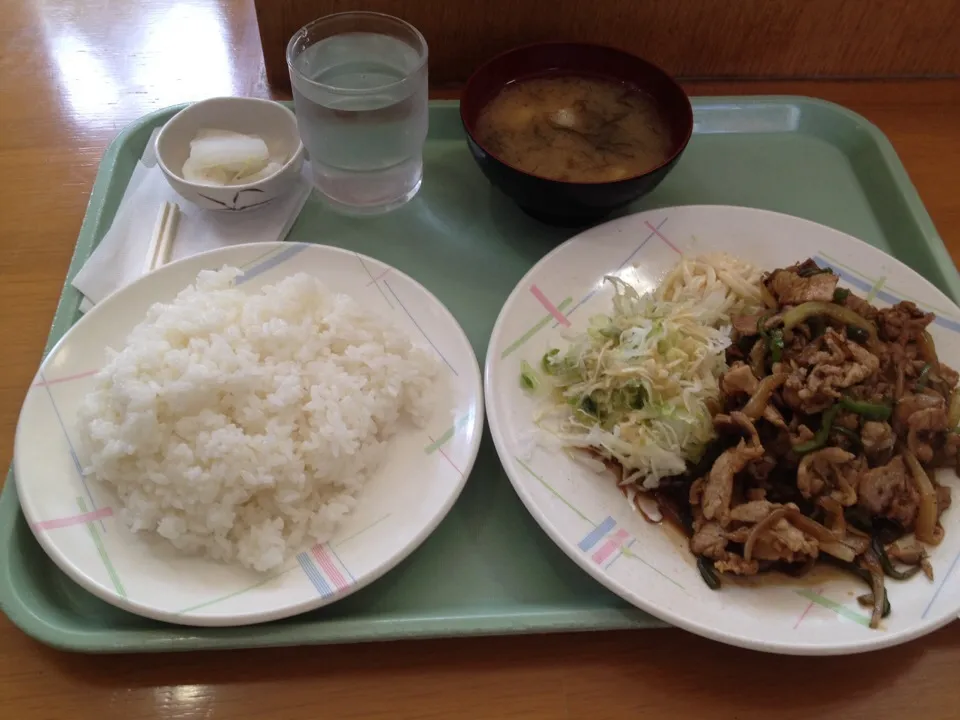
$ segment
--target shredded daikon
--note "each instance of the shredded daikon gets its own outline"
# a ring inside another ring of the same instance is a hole
[[[698,301],[710,293],[724,291],[724,300],[721,304],[722,311],[726,313],[728,322],[730,316],[747,312],[752,308],[760,309],[763,305],[760,287],[762,271],[749,263],[724,253],[715,253],[692,257],[683,257],[661,282],[655,293],[656,299],[677,302],[690,299]]]
[[[190,154],[183,166],[183,176],[187,181],[216,185],[232,185],[249,183],[270,176],[281,168],[285,158],[271,158],[268,147],[262,138],[223,130],[211,129],[201,129],[190,143]]]
[[[548,410],[537,419],[544,428],[557,436],[567,448],[587,449],[624,467],[622,484],[638,483],[647,489],[657,487],[661,478],[682,473],[690,462],[696,462],[714,435],[711,407],[720,400],[719,377],[727,368],[724,351],[730,345],[731,315],[757,311],[763,306],[759,288],[762,273],[750,264],[723,254],[682,259],[652,294],[642,295],[618,277],[607,277],[615,291],[611,314],[592,316],[587,330],[573,338],[567,351],[551,350],[541,360],[540,369],[549,393]]]

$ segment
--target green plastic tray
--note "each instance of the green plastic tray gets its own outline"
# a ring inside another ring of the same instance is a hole
[[[657,627],[661,623],[604,590],[562,554],[528,515],[508,482],[487,434],[463,496],[434,534],[405,562],[371,586],[325,609],[262,626],[227,629],[196,629],[167,625],[128,614],[101,602],[66,578],[42,552],[22,516],[11,476],[0,500],[0,604],[10,619],[32,637],[62,649],[89,652],[155,651],[350,642],[401,638]],[[681,162],[658,189],[629,210],[702,203],[756,206],[808,218],[860,237],[906,262],[956,300],[960,299],[960,277],[893,148],[875,126],[844,108],[817,100],[792,97],[695,99],[695,134]],[[490,332],[503,301],[529,267],[570,233],[531,221],[488,185],[468,154],[455,102],[432,102],[424,184],[417,198],[403,209],[378,219],[352,220],[331,214],[313,196],[292,229],[290,240],[336,245],[374,256],[412,275],[437,295],[461,322],[482,364]],[[79,295],[68,283],[109,227],[129,177],[153,130],[180,108],[172,108],[145,117],[124,130],[109,147],[102,161],[50,335],[48,350],[78,318]]]

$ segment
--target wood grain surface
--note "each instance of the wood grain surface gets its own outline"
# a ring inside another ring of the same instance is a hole
[[[128,657],[86,657],[64,654],[41,646],[0,617],[0,705],[3,717],[19,720],[194,719],[447,718],[646,718],[768,720],[823,718],[882,720],[957,718],[957,669],[960,665],[960,622],[906,646],[856,658],[797,659],[765,656],[720,645],[675,630],[436,641],[262,651]],[[268,95],[252,3],[247,0],[0,0],[0,286],[0,336],[6,349],[0,387],[0,465],[9,463],[15,422],[26,387],[37,367],[101,154],[122,126],[145,113],[178,102],[220,94]],[[809,82],[687,84],[691,94],[795,93],[819,96],[847,105],[875,122],[893,141],[954,258],[960,261],[960,81],[867,83]]]
[[[403,17],[423,31],[430,47],[432,79],[440,83],[463,82],[479,64],[496,54],[517,45],[546,40],[590,41],[618,46],[646,57],[674,74],[684,78],[865,77],[960,75],[960,3],[956,0],[641,0],[486,0],[480,3],[444,0],[255,0],[269,81],[277,87],[289,88],[285,54],[286,42],[297,29],[318,17],[349,10],[372,10]]]

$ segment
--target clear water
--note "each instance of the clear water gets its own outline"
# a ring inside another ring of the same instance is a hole
[[[419,58],[416,50],[399,39],[374,33],[350,33],[327,38],[305,49],[295,60],[295,67],[303,77],[293,74],[292,85],[300,132],[310,157],[316,185],[336,208],[357,214],[370,214],[387,211],[404,203],[416,194],[422,178],[422,149],[427,133],[428,117],[426,64],[418,70]]]

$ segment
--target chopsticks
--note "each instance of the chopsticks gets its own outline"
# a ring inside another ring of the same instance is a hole
[[[181,213],[178,204],[166,201],[161,208],[157,218],[149,246],[144,269],[144,275],[166,264],[169,260],[172,248],[173,241],[176,235]]]

